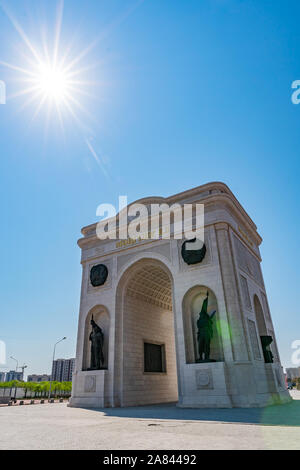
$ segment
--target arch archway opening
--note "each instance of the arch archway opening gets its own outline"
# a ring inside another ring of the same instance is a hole
[[[212,324],[213,334],[210,345],[210,359],[217,362],[220,361],[224,361],[223,347],[221,339],[221,330],[217,300],[213,291],[207,287],[196,285],[189,290],[184,296],[182,308],[184,331],[186,362],[189,364],[198,362],[204,358],[200,358],[198,349],[197,334],[198,330],[197,325],[203,302],[208,292],[207,312],[210,316],[214,312]]]
[[[254,307],[256,319],[259,335],[260,336],[267,335],[267,329],[265,321],[264,316],[263,310],[259,299],[257,295],[255,293],[254,298]]]
[[[93,318],[96,324],[102,329],[103,335],[103,359],[104,359],[101,369],[107,369],[108,367],[109,339],[109,334],[110,320],[108,312],[106,308],[100,305],[97,305],[91,309],[87,315],[85,322],[85,327],[83,351],[82,371],[88,370],[91,366],[91,345],[89,340],[90,334],[92,330],[91,323],[91,319]]]
[[[122,382],[120,386],[121,390],[121,406],[134,406],[178,401],[178,390],[175,339],[174,317],[172,295],[172,282],[169,273],[160,262],[145,259],[135,263],[123,276],[126,280],[121,288],[123,294],[118,296],[122,304],[119,310],[122,317],[122,341],[123,349],[121,357]]]
[[[264,312],[259,299],[255,293],[254,298],[254,307],[256,319],[257,326],[261,344],[264,359],[265,363],[273,363],[274,356],[271,348],[274,347],[274,342],[273,344],[274,339],[268,332],[264,316]]]

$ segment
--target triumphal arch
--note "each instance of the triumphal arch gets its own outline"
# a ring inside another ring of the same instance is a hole
[[[202,245],[192,251],[187,250],[185,238],[158,238],[98,239],[97,224],[82,228],[83,237],[78,241],[82,254],[82,281],[75,371],[73,375],[73,388],[70,406],[97,407],[119,407],[174,402],[181,407],[254,407],[290,401],[290,397],[286,389],[262,273],[259,247],[262,240],[254,223],[230,190],[225,184],[216,181],[166,198],[152,197],[137,201],[147,207],[152,204],[204,204],[204,239]]]

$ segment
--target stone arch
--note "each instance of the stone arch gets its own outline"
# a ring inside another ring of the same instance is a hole
[[[117,281],[117,285],[119,288],[120,283],[124,281],[124,273],[134,268],[137,262],[140,261],[147,260],[160,263],[161,268],[167,272],[170,277],[172,282],[172,287],[174,283],[173,278],[173,271],[174,267],[171,264],[169,259],[165,256],[159,253],[143,251],[144,252],[137,253],[131,256],[130,261],[127,261],[118,272]]]
[[[276,361],[278,356],[274,335],[274,333],[270,334],[267,329],[264,313],[261,303],[257,294],[255,294],[253,300],[257,327],[264,359],[265,363],[272,363],[274,360],[274,356]]]
[[[260,336],[268,335],[264,314],[261,303],[257,295],[258,294],[255,294],[253,299],[254,307],[255,314],[258,331]]]
[[[202,306],[203,301],[208,291],[209,295],[208,302],[208,313],[213,310],[217,310],[214,317],[213,328],[213,337],[211,343],[211,351],[210,358],[216,361],[223,361],[224,359],[223,348],[221,336],[220,319],[217,299],[213,291],[208,287],[201,285],[196,285],[189,289],[183,297],[182,306],[182,310],[184,330],[184,339],[185,345],[186,363],[195,363],[199,358],[197,342],[197,327],[196,323]]]
[[[103,368],[108,369],[109,359],[108,355],[109,351],[109,344],[110,322],[110,318],[108,310],[105,306],[101,305],[96,305],[87,313],[84,328],[84,338],[83,353],[82,370],[87,370],[90,366],[90,346],[89,337],[91,330],[91,326],[90,324],[92,316],[97,324],[102,329],[104,336],[103,355],[104,353],[104,363]]]
[[[115,347],[114,382],[114,396],[115,406],[124,406],[134,404],[160,403],[166,401],[177,401],[178,393],[176,359],[173,290],[173,276],[168,266],[160,258],[164,257],[151,254],[146,257],[144,252],[142,256],[134,257],[130,264],[123,268],[119,276],[116,292],[115,320],[116,324]],[[164,350],[166,369],[160,373],[149,373],[144,370],[144,342],[160,345]]]

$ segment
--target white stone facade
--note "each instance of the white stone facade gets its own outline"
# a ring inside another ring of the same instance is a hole
[[[203,262],[189,266],[183,260],[181,254],[182,240],[142,240],[123,242],[116,240],[99,240],[96,235],[96,224],[82,229],[83,238],[78,241],[82,251],[82,283],[75,371],[73,375],[73,388],[70,406],[101,407],[131,406],[176,401],[180,407],[253,407],[290,401],[285,385],[261,270],[259,246],[262,241],[253,222],[226,185],[222,183],[210,183],[167,198],[146,198],[137,202],[145,204],[158,203],[174,204],[203,203],[205,210],[205,242],[207,251]],[[217,311],[214,320],[214,334],[211,346],[211,356],[216,362],[198,363],[195,324],[204,297],[209,290],[209,308]],[[90,355],[89,334],[91,315],[104,332],[105,370],[89,371]],[[145,342],[163,345],[165,368],[162,372],[144,372],[144,346]],[[108,270],[107,280],[101,287],[92,287],[90,280],[90,269],[99,264],[104,264]],[[274,357],[274,363],[265,363],[260,339],[261,335],[271,335],[273,339],[272,350]]]

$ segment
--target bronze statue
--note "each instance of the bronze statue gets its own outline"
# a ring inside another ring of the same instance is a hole
[[[89,338],[91,342],[91,370],[98,370],[102,368],[104,363],[103,346],[104,337],[102,329],[96,324],[92,316],[91,322],[92,328]]]
[[[272,352],[270,349],[270,345],[273,341],[273,340],[272,336],[266,335],[262,336],[260,336],[263,352],[265,363],[273,363],[273,361],[274,357]]]
[[[197,326],[198,330],[197,333],[197,337],[199,357],[199,362],[207,362],[212,361],[209,356],[210,356],[210,346],[211,340],[213,336],[213,323],[212,319],[216,311],[212,311],[210,315],[207,312],[208,298],[209,294],[207,291],[207,295],[203,302],[201,310],[199,317],[197,321]]]

